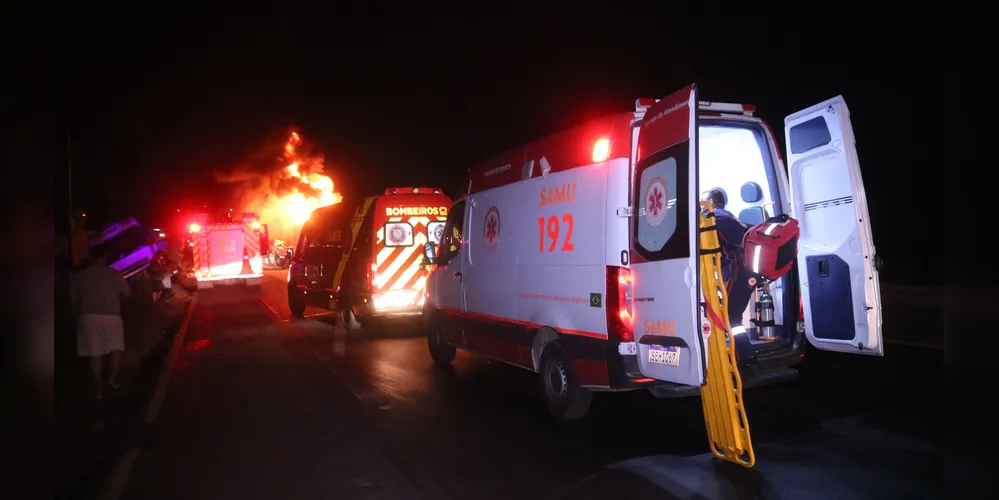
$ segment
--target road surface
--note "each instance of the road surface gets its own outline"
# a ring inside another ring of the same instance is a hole
[[[942,355],[936,350],[889,345],[886,359],[808,351],[798,382],[747,391],[745,397],[758,462],[752,471],[713,462],[708,454],[699,400],[658,400],[645,392],[596,395],[591,416],[581,421],[561,423],[549,418],[530,373],[459,351],[452,370],[433,367],[418,323],[399,321],[355,338],[332,326],[332,318],[310,308],[307,319],[291,319],[286,306],[284,271],[269,271],[259,296],[238,287],[201,292],[166,397],[149,439],[135,462],[122,496],[129,499],[378,498],[748,498],[755,494],[760,498],[940,498],[942,457],[937,450]]]

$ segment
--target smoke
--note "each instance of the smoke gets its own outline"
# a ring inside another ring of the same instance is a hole
[[[246,162],[229,171],[214,171],[216,182],[231,186],[233,208],[239,212],[253,212],[259,215],[262,223],[267,225],[271,240],[280,240],[290,245],[297,240],[302,224],[312,209],[338,202],[343,198],[334,192],[333,181],[324,174],[325,167],[323,154],[313,154],[310,145],[303,142],[298,130],[283,130],[279,141],[276,135],[268,139],[262,147],[250,154]]]

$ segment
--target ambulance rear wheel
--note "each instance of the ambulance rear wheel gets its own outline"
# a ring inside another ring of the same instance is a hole
[[[443,325],[438,322],[428,327],[428,345],[431,357],[436,364],[442,366],[450,365],[455,357],[456,353],[456,348],[445,341]]]
[[[582,418],[588,413],[592,402],[593,395],[591,391],[580,386],[568,355],[557,341],[548,343],[545,347],[541,357],[539,376],[539,381],[543,397],[546,405],[551,414],[563,421],[574,420]]]
[[[305,299],[302,294],[296,291],[289,290],[288,297],[289,308],[292,315],[299,318],[304,317],[306,306]]]

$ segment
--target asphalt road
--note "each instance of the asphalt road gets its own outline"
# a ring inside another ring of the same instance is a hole
[[[942,354],[937,350],[889,345],[885,359],[807,351],[799,381],[745,392],[757,463],[753,471],[713,461],[708,453],[699,399],[659,400],[644,392],[597,395],[589,418],[564,424],[549,418],[530,373],[459,351],[452,370],[433,367],[418,323],[403,320],[349,338],[327,315],[291,320],[285,301],[285,272],[272,271],[259,295],[237,287],[201,293],[161,413],[131,472],[122,497],[132,499],[403,498],[942,498],[942,455],[939,448]]]

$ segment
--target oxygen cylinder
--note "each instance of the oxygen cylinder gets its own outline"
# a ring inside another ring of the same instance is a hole
[[[769,287],[766,287],[761,294],[757,303],[757,310],[759,319],[758,324],[760,329],[759,336],[761,340],[771,340],[775,338],[776,329],[775,328],[775,315],[773,299],[769,291]]]

